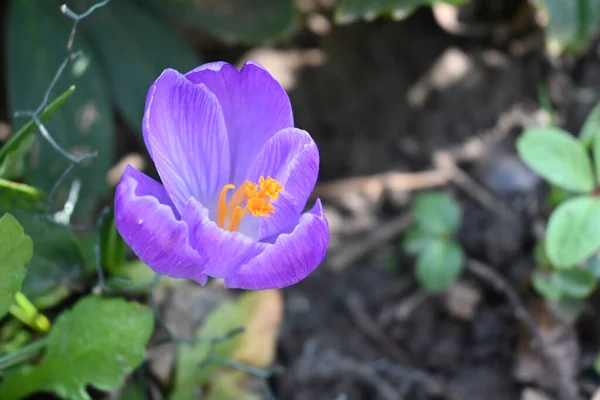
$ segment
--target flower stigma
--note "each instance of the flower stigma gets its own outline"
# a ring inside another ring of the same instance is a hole
[[[235,188],[234,184],[228,184],[223,187],[218,200],[217,223],[222,229],[227,229],[232,232],[238,230],[242,219],[246,215],[250,213],[255,217],[269,217],[271,213],[275,212],[270,200],[277,200],[279,194],[283,191],[283,187],[277,180],[270,177],[265,178],[261,175],[258,184],[246,180],[234,193],[229,202],[227,202],[227,192]],[[226,228],[226,222],[230,225]]]

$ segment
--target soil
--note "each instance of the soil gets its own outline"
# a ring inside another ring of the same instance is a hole
[[[436,168],[435,155],[471,143],[479,146],[478,154],[457,159],[456,164],[470,184],[454,179],[447,183],[430,185],[454,196],[465,215],[458,238],[470,258],[496,273],[535,318],[544,336],[548,324],[541,324],[538,298],[528,281],[533,267],[532,249],[548,212],[543,202],[548,188],[515,157],[514,142],[523,128],[545,118],[537,99],[540,85],[547,87],[557,122],[566,129],[576,133],[600,95],[600,56],[596,42],[578,59],[556,59],[546,55],[543,38],[533,22],[514,22],[523,2],[511,0],[492,13],[484,1],[475,1],[460,14],[467,32],[451,32],[441,27],[431,10],[423,10],[402,21],[380,20],[340,26],[324,25],[325,35],[306,18],[304,27],[293,39],[260,49],[227,46],[211,41],[198,43],[207,60],[215,58],[236,62],[250,51],[269,68],[283,66],[280,77],[294,76],[288,87],[297,126],[311,132],[321,151],[320,183],[316,191],[322,195],[332,230],[330,257],[311,277],[285,290],[285,317],[278,344],[276,361],[285,371],[268,380],[277,399],[304,400],[480,399],[499,400],[559,398],[554,372],[536,373],[541,358],[538,351],[529,349],[530,334],[519,315],[519,307],[495,283],[467,267],[456,287],[447,294],[435,296],[423,293],[413,277],[413,260],[401,251],[401,229],[339,263],[336,259],[363,246],[394,221],[406,215],[411,199],[428,185],[409,186],[381,183],[379,174],[390,172],[415,173]],[[596,296],[590,301],[574,329],[553,321],[548,329],[563,328],[561,339],[546,346],[554,356],[564,350],[566,355],[558,363],[572,393],[565,398],[590,398],[599,381],[590,368],[598,347],[599,329]],[[121,140],[119,155],[140,149],[134,140]],[[472,185],[489,195],[482,199]],[[328,19],[330,10],[315,9]],[[353,177],[372,177],[349,181]]]
[[[464,222],[458,237],[470,258],[481,261],[504,277],[538,319],[532,304],[536,296],[528,281],[533,267],[532,253],[539,226],[549,211],[542,205],[547,187],[516,158],[514,142],[522,130],[541,118],[537,87],[547,87],[557,120],[567,129],[576,133],[599,96],[600,78],[597,44],[578,60],[558,60],[548,57],[535,28],[523,29],[498,41],[492,35],[456,36],[441,28],[430,10],[424,10],[401,22],[380,21],[333,28],[327,36],[311,38],[310,45],[323,53],[323,64],[300,69],[295,87],[290,93],[298,126],[311,132],[321,149],[321,189],[344,178],[379,174],[391,171],[414,172],[434,168],[433,155],[473,140],[494,136],[500,138],[482,150],[479,155],[458,165],[470,178],[508,208],[515,218],[509,221],[456,181],[441,188],[454,196],[464,211]],[[449,296],[424,296],[412,276],[413,260],[402,254],[398,235],[375,246],[343,266],[326,263],[310,278],[286,290],[286,316],[277,359],[287,372],[271,380],[278,398],[301,400],[326,399],[557,399],[556,386],[523,373],[522,324],[505,295],[467,269],[461,278],[461,289],[477,293],[478,300],[470,312],[462,313],[472,305],[469,300],[453,307]],[[389,221],[402,216],[416,191],[386,187],[381,191],[369,190],[369,180],[357,180],[324,199],[332,225],[332,248],[328,261],[375,236]],[[573,387],[564,398],[591,398],[590,388],[599,383],[589,368],[597,347],[597,323],[591,323],[598,310],[590,309],[578,332],[565,328],[570,334],[566,352],[578,378],[569,378]],[[533,41],[527,50],[515,51],[515,43]]]

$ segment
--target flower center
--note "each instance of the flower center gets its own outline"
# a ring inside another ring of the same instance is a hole
[[[269,217],[270,213],[275,213],[271,200],[277,200],[279,193],[283,192],[283,187],[277,180],[270,177],[265,178],[261,175],[258,184],[248,181],[246,181],[236,189],[228,204],[226,199],[228,191],[236,187],[232,184],[228,184],[223,187],[219,197],[217,215],[217,222],[220,227],[233,232],[238,230],[242,219],[246,214],[250,213],[255,217]],[[226,229],[226,222],[230,225]]]

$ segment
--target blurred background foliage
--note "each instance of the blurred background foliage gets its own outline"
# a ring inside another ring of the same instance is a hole
[[[76,221],[90,216],[110,190],[106,175],[114,162],[112,158],[115,141],[115,109],[127,126],[141,136],[141,123],[146,93],[153,81],[167,67],[186,72],[205,60],[183,33],[199,29],[229,42],[255,44],[287,37],[297,29],[300,13],[293,0],[258,0],[250,2],[242,0],[146,0],[117,0],[109,7],[98,10],[96,15],[75,38],[74,48],[82,49],[82,56],[72,63],[57,85],[57,91],[62,92],[75,83],[77,89],[70,100],[57,111],[47,126],[58,143],[75,156],[95,150],[98,154],[94,161],[88,163],[60,188],[59,199],[66,199],[68,186],[76,177],[82,183],[74,216]],[[70,21],[55,10],[59,3],[54,1],[12,0],[7,7],[6,65],[9,105],[12,112],[35,106],[41,97],[56,68],[64,58],[64,41],[69,35]],[[600,0],[537,0],[534,4],[540,8],[540,19],[547,27],[549,45],[554,51],[579,52],[598,29],[600,18]],[[460,6],[469,0],[339,0],[335,8],[335,20],[341,24],[362,18],[370,20],[378,16],[406,17],[418,7],[444,3]],[[21,169],[2,175],[11,178],[22,177],[24,181],[48,193],[68,162],[44,141],[38,139],[29,143],[31,153]],[[75,10],[84,10],[94,3],[89,0],[78,0],[69,5]]]

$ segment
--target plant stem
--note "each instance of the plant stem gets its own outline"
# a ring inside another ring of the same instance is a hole
[[[44,348],[47,344],[49,338],[43,338],[18,349],[5,355],[0,358],[0,371],[20,362],[28,359],[34,356],[40,350]]]

